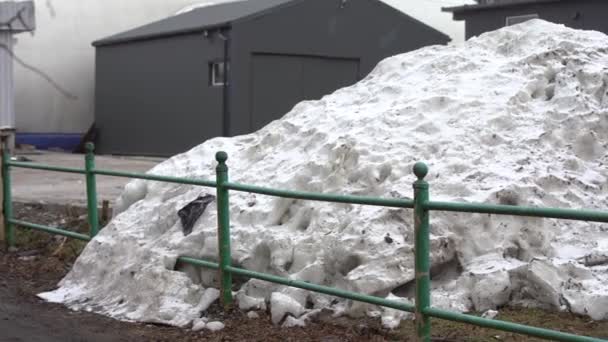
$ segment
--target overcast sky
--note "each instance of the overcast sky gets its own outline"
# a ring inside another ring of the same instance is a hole
[[[441,7],[446,7],[474,3],[472,0],[382,0],[385,2],[401,10],[411,16],[447,34],[452,37],[453,41],[460,42],[464,40],[464,23],[461,21],[453,21],[451,13],[445,13],[441,11]]]

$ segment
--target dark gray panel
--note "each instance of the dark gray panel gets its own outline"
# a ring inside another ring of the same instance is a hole
[[[358,80],[366,76],[378,62],[386,57],[409,51],[431,44],[445,44],[450,40],[447,36],[377,0],[304,0],[282,7],[256,19],[234,23],[232,27],[232,57],[231,118],[230,135],[249,133],[260,125],[250,126],[251,121],[241,119],[251,114],[252,97],[251,88],[253,71],[252,55],[257,53],[268,54],[312,56],[351,59],[359,60]],[[318,81],[315,95],[331,93],[338,87],[334,84],[329,87]],[[283,106],[289,110],[298,102]]]
[[[353,84],[358,78],[359,60],[308,56],[260,54],[254,54],[252,58],[252,81],[251,85],[252,99],[250,120],[252,129],[257,130],[272,121],[281,117],[292,109],[294,105],[301,101],[318,99],[338,88]]]
[[[255,131],[288,111],[298,99],[302,98],[302,87],[301,83],[302,75],[302,63],[300,59],[277,55],[254,55],[252,59],[252,65],[251,69],[252,77],[251,90],[252,94],[250,122],[250,125]]]
[[[98,148],[101,153],[150,155],[170,155],[184,151],[210,138],[222,135],[222,87],[209,87],[208,80],[208,62],[222,57],[222,42],[205,39],[200,35],[189,35],[160,40],[97,48],[96,79],[96,109],[95,114],[96,124],[99,130],[98,141]]]
[[[323,96],[331,93],[337,89],[351,85],[357,82],[359,75],[359,61],[356,59],[317,58],[306,58],[303,64],[302,93],[303,99],[319,99]]]

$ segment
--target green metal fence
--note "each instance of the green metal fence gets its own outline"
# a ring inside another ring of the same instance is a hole
[[[602,339],[575,335],[561,332],[438,309],[431,306],[430,295],[430,245],[429,216],[430,210],[524,216],[602,222],[608,222],[608,212],[564,209],[429,201],[429,184],[424,179],[429,170],[424,163],[416,163],[413,171],[417,179],[413,184],[414,200],[341,195],[281,190],[230,182],[228,176],[227,153],[217,152],[216,181],[212,181],[105,170],[97,169],[95,165],[93,144],[86,144],[85,169],[59,167],[12,161],[5,148],[2,154],[2,162],[5,224],[7,243],[9,247],[14,245],[14,227],[18,226],[83,240],[91,240],[98,232],[98,214],[95,176],[100,175],[193,185],[217,188],[217,202],[219,263],[183,256],[177,260],[184,263],[218,270],[220,274],[221,303],[228,309],[232,304],[232,275],[239,275],[343,298],[415,313],[417,341],[431,341],[431,317],[558,341],[607,341]],[[296,199],[368,205],[413,209],[415,232],[415,305],[310,283],[243,269],[231,265],[229,190]],[[90,230],[88,235],[73,232],[68,230],[40,225],[13,219],[10,168],[23,168],[84,174],[86,178],[88,213]]]

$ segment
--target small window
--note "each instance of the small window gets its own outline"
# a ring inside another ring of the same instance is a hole
[[[210,85],[213,86],[222,86],[227,83],[226,82],[225,66],[224,62],[212,62],[214,63],[210,63]],[[229,62],[227,66],[229,70],[230,65]]]
[[[506,17],[506,26],[516,25],[517,24],[522,23],[529,20],[539,18],[539,14],[529,14],[525,15],[513,16]]]

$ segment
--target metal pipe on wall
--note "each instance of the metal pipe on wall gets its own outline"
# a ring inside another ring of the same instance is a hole
[[[223,129],[222,127],[223,136],[227,137],[230,136],[230,127],[231,123],[230,118],[230,88],[231,84],[230,75],[230,69],[229,65],[230,57],[230,35],[228,30],[220,30],[219,35],[224,42],[223,71],[224,76],[223,89]]]

